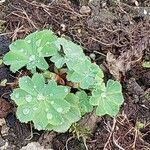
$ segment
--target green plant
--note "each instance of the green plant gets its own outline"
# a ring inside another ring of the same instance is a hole
[[[97,106],[96,110],[96,114],[99,116],[101,116],[107,114],[111,116],[115,116],[118,113],[120,106],[123,102],[123,97],[120,83],[118,81],[108,80],[106,87],[104,84],[100,85],[97,85],[95,89],[92,91],[92,95],[90,99],[90,104],[94,106]]]
[[[142,66],[146,68],[150,68],[150,61],[147,61],[143,62]]]
[[[22,67],[27,66],[28,71],[29,70],[33,70],[31,71],[34,72],[36,71],[36,67],[42,70],[45,70],[49,68],[48,64],[45,60],[44,57],[47,57],[55,55],[57,52],[57,48],[54,43],[57,39],[57,38],[53,33],[52,31],[48,30],[42,30],[44,31],[36,32],[35,32],[29,35],[24,39],[18,40],[14,42],[9,46],[10,50],[4,57],[3,59],[6,65],[10,65],[10,67],[11,71],[15,72],[22,68]]]
[[[62,37],[58,38],[52,31],[48,30],[42,30],[44,31],[35,32],[29,35],[25,39],[17,40],[10,45],[10,51],[4,56],[3,60],[4,64],[9,65],[11,71],[15,72],[22,68],[26,66],[28,70],[30,70],[32,74],[32,77],[24,76],[19,79],[19,83],[18,88],[13,90],[11,97],[17,105],[17,116],[21,122],[26,122],[32,121],[35,127],[39,130],[53,130],[59,132],[64,132],[68,130],[72,124],[80,120],[82,116],[96,109],[96,115],[101,116],[107,114],[111,116],[115,116],[118,112],[120,107],[123,102],[123,98],[122,94],[121,85],[118,81],[108,80],[106,86],[103,79],[104,75],[103,72],[99,67],[99,66],[91,62],[90,58],[84,55],[82,47]],[[56,69],[51,68],[49,64],[49,61],[55,65],[58,71],[54,72],[50,72],[48,68],[55,71]],[[64,81],[63,82],[63,85],[58,85],[62,83],[62,82],[58,82],[58,78]],[[70,86],[72,85],[79,85],[77,86]],[[69,81],[72,84],[68,84]]]
[[[135,127],[140,130],[140,129],[144,128],[145,125],[141,122],[137,121]]]

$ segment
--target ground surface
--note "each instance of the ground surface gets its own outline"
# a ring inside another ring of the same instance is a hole
[[[119,80],[122,84],[125,101],[121,108],[120,112],[116,118],[110,118],[107,116],[101,117],[96,124],[95,129],[91,136],[86,140],[86,144],[89,150],[99,150],[103,149],[108,150],[135,150],[146,150],[150,149],[150,69],[142,68],[142,62],[150,59],[150,0],[124,0],[116,1],[102,0],[78,1],[80,0],[62,1],[58,0],[54,1],[46,0],[39,1],[19,0],[9,0],[0,5],[0,59],[9,50],[8,47],[11,41],[23,37],[29,33],[42,28],[51,28],[58,35],[64,35],[69,37],[75,42],[81,45],[84,49],[86,55],[94,54],[96,55],[95,62],[104,70],[106,79],[110,78]],[[14,87],[18,77],[23,73],[12,74],[6,66],[2,65],[0,67],[0,81],[6,79],[7,79],[7,86],[0,86],[0,129],[1,133],[0,138],[0,149],[16,150],[21,148],[34,141],[39,143],[46,148],[50,148],[50,144],[54,150],[60,150],[64,149],[75,150],[84,150],[85,148],[83,141],[76,138],[71,138],[72,134],[68,133],[62,134],[58,134],[46,132],[39,132],[33,129],[31,124],[23,124],[18,121],[15,116],[15,105],[10,99],[10,94],[13,87]],[[82,9],[84,5],[89,7]]]

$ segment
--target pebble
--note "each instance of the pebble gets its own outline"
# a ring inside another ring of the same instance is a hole
[[[91,12],[91,10],[89,6],[82,6],[80,10],[80,13],[83,14],[90,14]]]

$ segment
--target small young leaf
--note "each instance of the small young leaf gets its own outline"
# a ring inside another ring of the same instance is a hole
[[[121,85],[118,81],[108,80],[107,85],[104,89],[104,87],[102,88],[101,86],[97,86],[97,88],[96,88],[92,91],[92,95],[90,99],[90,104],[94,106],[97,106],[96,110],[96,114],[99,116],[103,116],[103,115],[107,114],[111,116],[115,116],[119,111],[119,109],[121,105],[122,104],[124,99],[122,93]]]
[[[150,61],[148,62],[149,61],[145,62],[141,65],[146,68],[150,68]]]
[[[58,38],[58,39],[55,43],[56,45],[59,49],[60,50],[62,45],[64,53],[68,56],[71,56],[76,58],[78,56],[83,56],[84,55],[83,50],[84,49],[80,48],[82,47],[76,44],[71,41],[64,38]]]
[[[57,54],[53,56],[50,60],[56,64],[54,65],[58,68],[62,68],[62,67],[66,62],[65,58],[58,53]]]
[[[85,92],[84,91],[80,91],[75,94],[79,97],[79,105],[81,112],[82,115],[86,114],[84,113],[92,112],[93,108],[93,107],[89,102],[89,98]]]
[[[22,68],[22,67],[27,66],[27,69],[34,71],[35,71],[36,67],[42,70],[44,70],[48,69],[48,65],[44,58],[45,57],[47,57],[52,56],[56,54],[58,49],[57,48],[54,43],[57,39],[57,37],[49,30],[42,30],[44,31],[35,32],[29,35],[24,39],[20,40],[17,40],[14,42],[9,46],[10,50],[4,57],[3,60],[6,65],[10,65],[10,67],[11,71],[15,72]]]

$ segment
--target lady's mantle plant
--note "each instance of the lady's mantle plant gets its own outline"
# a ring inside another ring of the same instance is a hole
[[[96,115],[101,116],[107,114],[111,116],[115,116],[119,111],[120,106],[123,102],[122,90],[121,85],[118,81],[108,80],[107,84],[104,83],[103,78],[104,76],[102,71],[99,66],[91,62],[89,57],[85,56],[81,47],[78,45],[64,38],[58,37],[50,30],[42,30],[44,31],[35,32],[27,36],[25,39],[17,40],[10,45],[10,51],[4,56],[3,60],[6,65],[10,65],[10,71],[15,72],[24,67],[25,67],[33,73],[32,77],[24,76],[19,79],[19,84],[18,88],[14,89],[11,97],[17,105],[17,115],[18,119],[22,122],[26,122],[32,121],[35,127],[39,130],[53,130],[59,132],[63,132],[67,131],[72,124],[80,120],[82,116],[96,109]],[[57,81],[52,78],[48,79],[43,76],[44,72],[48,72],[49,66],[48,59],[54,64],[57,69],[63,68],[67,69],[64,81],[67,81],[65,85],[58,85]],[[67,85],[68,82],[69,81],[73,84],[77,85],[76,90],[72,90],[72,86]],[[41,73],[36,72],[37,67],[39,69]],[[78,91],[76,92],[70,92],[72,91]]]

